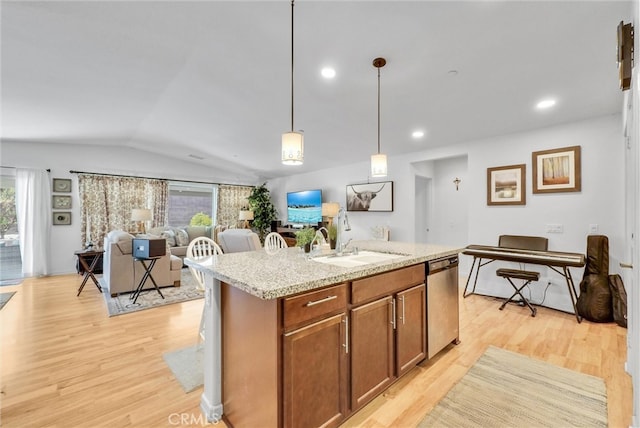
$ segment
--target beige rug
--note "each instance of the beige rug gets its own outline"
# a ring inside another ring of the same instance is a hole
[[[604,380],[543,362],[516,353],[493,347],[489,348],[465,375],[421,422],[418,428],[437,427],[583,427],[607,427],[607,400]]]
[[[134,304],[131,298],[132,293],[121,294],[112,298],[102,283],[102,278],[98,279],[103,287],[103,294],[107,305],[107,309],[110,317],[166,305],[204,298],[204,291],[198,288],[196,283],[188,269],[184,268],[181,273],[181,287],[160,287],[164,300],[155,289],[145,290],[142,291]]]

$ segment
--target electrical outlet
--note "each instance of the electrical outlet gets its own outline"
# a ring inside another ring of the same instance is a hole
[[[598,232],[598,224],[590,224],[589,227],[589,233],[592,234],[597,234]]]
[[[545,227],[546,233],[563,233],[563,225],[561,224],[546,224]]]

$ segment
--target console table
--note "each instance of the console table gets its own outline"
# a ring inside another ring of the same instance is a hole
[[[100,285],[94,274],[94,271],[99,261],[102,257],[104,253],[104,250],[79,250],[74,252],[78,259],[78,261],[84,270],[84,277],[81,285],[78,290],[77,296],[79,296],[89,278],[91,278],[94,283],[100,292],[103,292]]]

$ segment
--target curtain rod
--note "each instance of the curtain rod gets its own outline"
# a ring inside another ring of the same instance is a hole
[[[0,165],[0,168],[11,169],[19,169],[19,167],[10,166],[6,166]],[[46,169],[47,172],[51,172],[51,169]]]
[[[116,177],[135,178],[155,180],[168,181],[173,181],[187,183],[210,184],[214,184],[231,186],[246,187],[254,187],[256,186],[234,184],[220,183],[200,181],[188,180],[172,179],[152,177],[126,175],[103,173],[88,172],[82,171],[70,170],[69,173],[74,174],[83,174],[92,175],[109,176]]]

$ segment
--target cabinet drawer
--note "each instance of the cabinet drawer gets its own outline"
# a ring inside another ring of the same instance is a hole
[[[316,318],[342,309],[346,309],[347,303],[347,283],[337,285],[293,297],[284,299],[284,325],[285,329]]]
[[[353,281],[352,286],[352,303],[356,304],[381,296],[392,294],[412,286],[420,284],[425,282],[425,264],[419,264],[413,266],[375,275],[370,277]]]

